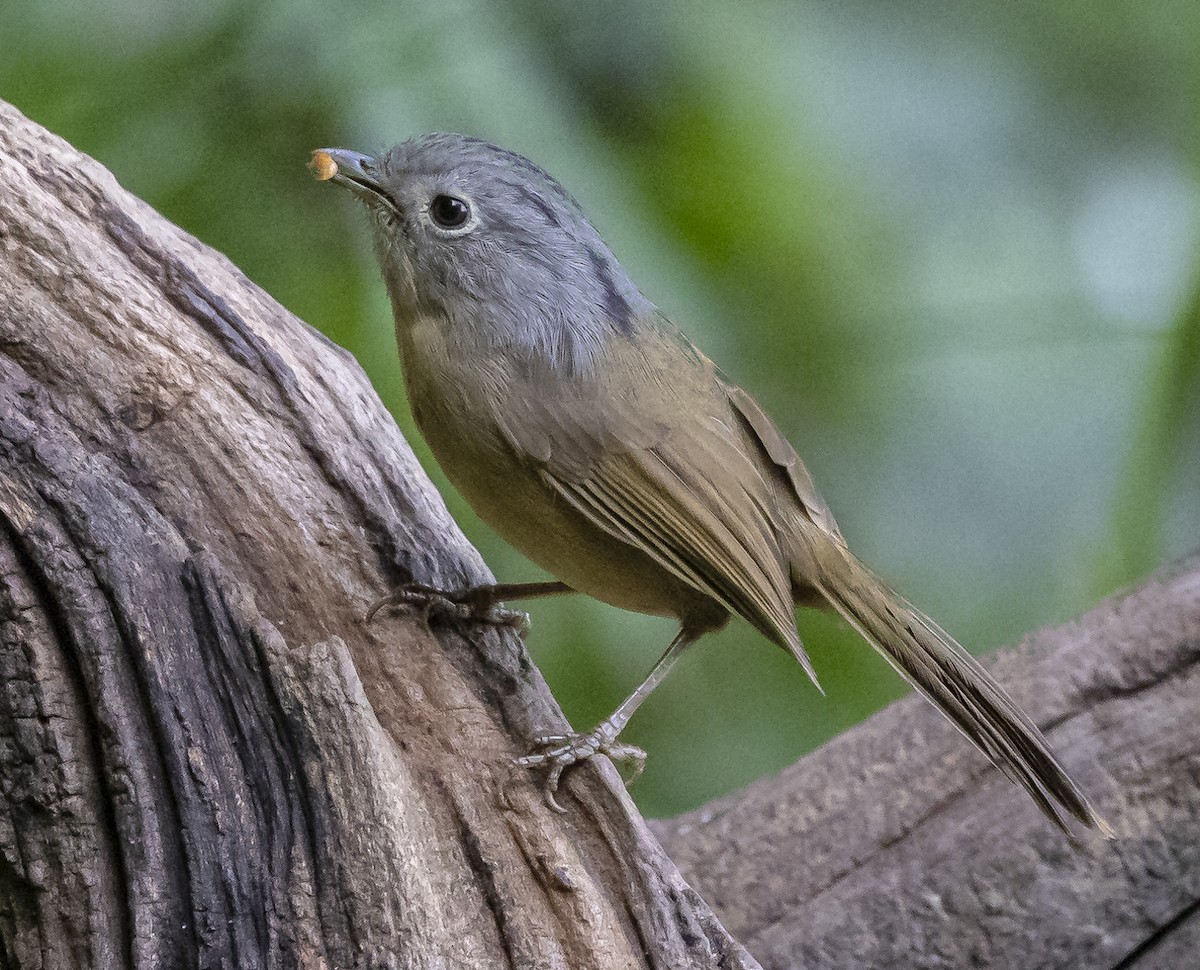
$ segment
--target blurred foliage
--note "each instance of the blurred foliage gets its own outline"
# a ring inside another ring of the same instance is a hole
[[[181,2],[11,0],[0,6],[0,95],[106,164],[126,186],[231,259],[283,303],[357,354],[466,529],[504,580],[534,578],[537,572],[491,535],[449,489],[412,431],[392,343],[390,313],[371,258],[365,221],[346,196],[314,183],[303,167],[311,148],[333,144],[372,150],[428,129],[466,130],[530,154],[572,189],[645,291],[765,404],[798,445],[856,550],[977,651],[1084,610],[1098,597],[1197,545],[1200,534],[1200,141],[1200,6],[1192,0],[1015,0],[1009,3],[858,0],[759,3],[530,0],[336,5],[308,0]],[[828,695],[818,696],[791,661],[740,624],[702,643],[635,719],[626,737],[652,753],[634,796],[653,815],[681,810],[784,765],[902,692],[903,686],[846,628],[822,615],[801,615],[801,626]],[[670,625],[580,599],[534,604],[530,647],[574,724],[584,728],[607,713],[641,677],[672,634]]]

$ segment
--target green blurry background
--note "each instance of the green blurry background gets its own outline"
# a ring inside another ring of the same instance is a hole
[[[357,354],[469,534],[504,580],[534,579],[538,573],[495,538],[448,488],[410,429],[385,296],[370,254],[366,220],[345,194],[314,182],[303,166],[312,148],[334,144],[370,151],[432,128],[476,133],[533,156],[571,188],[645,292],[765,405],[797,445],[857,551],[977,652],[1070,616],[1200,542],[1200,131],[1200,5],[1193,0],[1019,0],[985,3],[902,0],[747,3],[719,0],[669,4],[551,0],[335,4],[313,0],[56,2],[8,0],[0,6],[0,95],[109,166],[124,185],[234,261],[278,300]],[[634,794],[649,814],[675,813],[781,767],[903,692],[901,682],[839,622],[804,613],[800,626],[829,696],[821,698],[789,659],[740,623],[702,643],[635,719],[626,736],[652,753]],[[582,729],[606,714],[647,670],[672,633],[671,624],[576,599],[535,604],[529,646],[572,721]]]

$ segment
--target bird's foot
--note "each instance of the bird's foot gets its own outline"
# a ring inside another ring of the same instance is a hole
[[[615,730],[606,721],[589,733],[544,736],[535,739],[536,752],[513,760],[518,767],[548,769],[543,788],[543,795],[548,806],[559,813],[566,812],[555,798],[563,772],[570,767],[602,753],[615,762],[634,763],[633,772],[625,782],[628,787],[641,773],[647,757],[645,751],[633,745],[617,743]]]
[[[523,634],[528,626],[528,615],[524,612],[507,609],[496,602],[491,595],[492,587],[484,586],[447,591],[417,583],[407,583],[397,587],[371,605],[365,616],[365,622],[370,623],[381,610],[391,607],[407,607],[421,614],[428,625],[435,620],[448,621],[462,621],[509,627]]]

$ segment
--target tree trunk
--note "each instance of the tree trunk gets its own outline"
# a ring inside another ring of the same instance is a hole
[[[529,773],[510,766],[535,735],[567,726],[514,633],[428,631],[420,617],[388,616],[367,627],[361,620],[370,601],[403,579],[453,586],[490,581],[351,356],[284,311],[230,265],[119,188],[106,170],[8,108],[0,105],[0,664],[0,941],[0,966],[29,968],[218,967],[755,967],[658,848],[607,761],[570,773],[562,816],[547,809]]]
[[[229,264],[122,191],[100,166],[0,103],[0,921],[0,968],[757,967],[665,856],[604,759],[567,774],[563,815],[547,809],[531,776],[510,766],[534,736],[566,725],[513,632],[425,625],[419,616],[390,615],[367,627],[360,618],[380,592],[405,579],[450,586],[490,581],[351,357],[281,309]],[[657,829],[691,879],[768,967],[1185,966],[1168,953],[1199,935],[1198,809],[1200,569],[1193,563],[996,663],[995,669],[1040,722],[1117,827],[1121,841],[1070,846],[927,706],[908,698],[773,779]]]

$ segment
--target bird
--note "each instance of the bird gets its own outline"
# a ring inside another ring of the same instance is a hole
[[[958,642],[876,576],[851,552],[825,500],[791,444],[755,400],[721,371],[638,288],[574,199],[557,180],[525,156],[472,136],[439,132],[410,139],[374,156],[338,147],[314,151],[310,164],[317,177],[348,189],[368,208],[379,266],[391,301],[400,359],[415,423],[450,482],[501,537],[555,578],[545,582],[441,590],[409,582],[375,604],[423,603],[477,618],[511,619],[502,602],[579,592],[624,609],[675,619],[680,628],[644,681],[592,731],[544,737],[516,764],[543,770],[546,803],[562,811],[556,796],[564,770],[599,754],[643,764],[645,753],[618,740],[627,722],[690,645],[738,615],[795,658],[819,689],[816,675],[796,628],[796,608],[815,607],[839,614],[1064,832],[1073,833],[1068,818],[1110,837],[1113,832],[1059,761],[1034,722]]]

